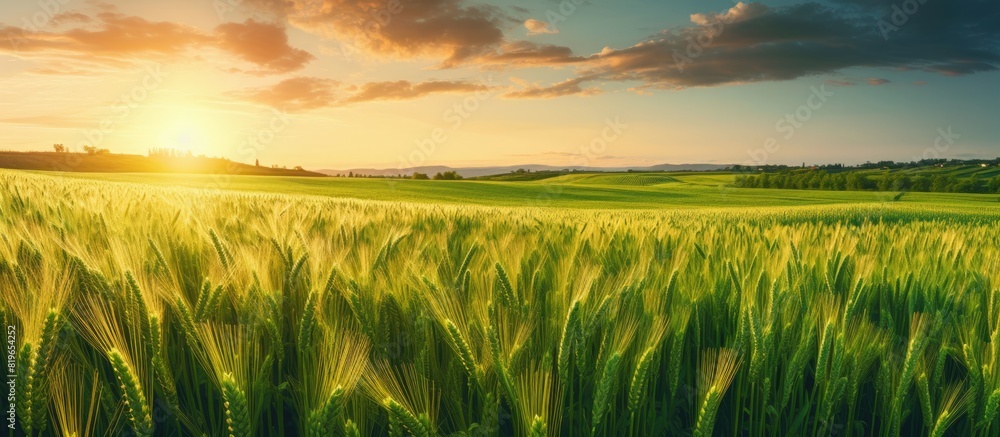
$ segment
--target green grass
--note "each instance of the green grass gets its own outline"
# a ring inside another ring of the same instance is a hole
[[[374,200],[471,205],[600,209],[632,209],[757,207],[853,204],[883,204],[891,201],[897,193],[742,189],[727,187],[733,175],[712,173],[638,174],[576,174],[535,181],[509,182],[466,180],[460,181],[429,181],[364,178],[316,178],[237,176],[225,178],[215,176],[195,175],[97,173],[43,173],[69,178],[195,188],[306,195]],[[1000,206],[1000,196],[988,195],[936,193],[907,193],[899,203],[930,206],[965,211]]]
[[[940,435],[997,436],[1000,428],[1000,214],[994,196],[910,194],[893,203],[892,194],[730,190],[711,185],[719,175],[669,175],[679,181],[643,186],[633,179],[572,178],[562,182],[432,182],[355,179],[233,178],[224,189],[204,190],[209,178],[154,175],[61,175],[0,171],[0,319],[17,328],[16,355],[20,368],[18,412],[31,415],[32,435],[242,435],[366,435],[602,436],[689,435],[719,436]],[[522,201],[554,187],[561,189],[549,204]]]

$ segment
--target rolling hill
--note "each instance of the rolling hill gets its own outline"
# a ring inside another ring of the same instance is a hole
[[[383,169],[371,168],[331,169],[322,169],[316,171],[329,175],[346,175],[385,176],[411,175],[416,172],[430,175],[450,171],[454,171],[466,178],[511,174],[521,169],[534,173],[539,172],[567,172],[571,171],[586,172],[606,172],[645,171],[707,171],[720,170],[730,166],[717,164],[662,164],[646,167],[592,167],[570,166],[557,166],[533,164],[520,165],[475,167],[421,166]],[[533,180],[538,178],[529,178]]]
[[[254,166],[218,158],[198,157],[153,157],[125,154],[97,154],[42,152],[0,152],[0,168],[49,171],[115,173],[169,173],[214,174],[270,176],[296,176],[323,177],[327,175],[313,171]]]

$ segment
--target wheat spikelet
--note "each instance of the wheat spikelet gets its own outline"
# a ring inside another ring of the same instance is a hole
[[[740,363],[739,355],[733,350],[729,349],[714,349],[704,352],[699,369],[698,394],[698,412],[693,435],[700,437],[707,437],[712,436],[716,414],[723,397],[738,370]]]
[[[316,318],[317,300],[320,293],[314,292],[310,292],[307,299],[301,318],[298,336],[298,347],[300,352],[305,352],[310,350],[312,345],[311,338],[315,328]]]
[[[172,408],[177,408],[179,404],[176,391],[175,380],[167,364],[167,361],[164,355],[164,338],[161,328],[158,315],[150,315],[149,324],[151,337],[149,341],[152,347],[152,362],[154,377],[163,394],[167,398],[167,402]]]
[[[339,414],[344,395],[343,389],[337,388],[328,400],[321,407],[310,412],[307,419],[308,431],[307,435],[316,437],[333,435],[335,434],[336,420]]]
[[[212,290],[211,282],[206,279],[202,284],[194,308],[194,321],[200,322],[204,320],[206,313],[206,308],[211,300]]]
[[[22,240],[18,243],[18,260],[25,265],[0,265],[0,297],[14,317],[6,326],[16,326],[17,334],[15,348],[17,357],[16,361],[18,369],[26,369],[16,373],[17,396],[14,400],[17,406],[20,425],[28,432],[42,431],[46,428],[49,396],[49,374],[53,363],[59,355],[56,345],[65,322],[62,312],[67,302],[71,288],[71,271],[57,273],[49,260],[45,259],[34,245]]]
[[[646,386],[649,379],[652,365],[656,351],[652,348],[647,348],[641,357],[631,380],[628,395],[628,408],[630,412],[636,413],[646,393]]]
[[[230,269],[231,260],[227,250],[226,249],[221,240],[216,233],[214,229],[210,229],[209,234],[212,241],[213,246],[215,249],[221,265],[227,271]]]
[[[685,309],[681,313],[680,317],[676,317],[671,320],[676,323],[673,332],[673,337],[670,343],[669,359],[668,366],[669,387],[671,397],[675,396],[678,388],[679,388],[680,374],[682,366],[682,361],[685,348],[685,335],[690,316],[690,312]]]
[[[618,372],[622,357],[620,353],[616,352],[610,356],[605,365],[601,376],[596,385],[596,391],[594,399],[594,407],[592,423],[592,433],[596,433],[605,413],[607,412],[612,395],[617,389]]]
[[[123,393],[123,399],[129,414],[129,419],[135,432],[139,435],[152,435],[152,420],[148,400],[144,393],[144,389],[140,382],[140,377],[128,363],[122,353],[116,349],[112,349],[107,354]]]
[[[457,271],[456,276],[454,288],[458,289],[462,284],[463,278],[467,281],[469,276],[465,276],[466,271],[467,272],[472,260],[475,255],[477,251],[477,246],[473,245],[469,250],[463,260]],[[463,288],[466,290],[469,288],[465,287]]]
[[[405,365],[398,371],[384,361],[375,361],[364,375],[361,381],[366,393],[371,399],[387,408],[390,400],[415,417],[424,417],[427,431],[434,432],[439,398],[439,394],[430,380],[419,374],[412,365]]]
[[[933,416],[931,402],[931,396],[928,378],[926,371],[923,371],[916,375],[916,387],[924,425],[929,429],[933,426],[934,417]]]
[[[548,435],[547,425],[542,417],[536,416],[532,422],[529,434],[532,437],[544,437]]]
[[[323,436],[334,434],[334,429],[339,428],[338,416],[348,396],[353,392],[367,364],[366,358],[370,348],[366,338],[344,331],[334,331],[318,330],[314,347],[316,353],[303,358],[302,371],[304,378],[303,382],[305,419],[311,435]]]
[[[346,437],[360,437],[361,433],[357,425],[352,420],[348,419],[345,423],[344,428],[344,433]]]
[[[518,379],[516,404],[522,428],[526,434],[544,436],[548,433],[558,435],[558,423],[560,419],[561,396],[559,394],[560,390],[552,374],[543,367],[531,365]],[[548,424],[554,425],[550,428]]]
[[[892,421],[894,433],[898,434],[898,431],[902,424],[903,418],[903,404],[914,378],[914,374],[919,360],[921,358],[926,341],[925,335],[929,327],[930,317],[925,314],[915,313],[912,318],[910,328],[910,337],[907,345],[907,349],[900,375],[900,380],[896,388],[892,403]]]
[[[422,417],[418,417],[391,398],[387,398],[383,403],[390,413],[405,430],[415,437],[429,437],[431,433],[430,427],[426,420]]]
[[[192,314],[191,309],[187,303],[182,297],[178,296],[174,301],[174,305],[178,318],[180,328],[189,345],[197,345],[196,320],[194,314]]]
[[[94,431],[102,389],[99,379],[99,373],[95,372],[88,377],[81,367],[73,366],[67,366],[63,360],[56,367],[60,369],[53,374],[50,386],[50,391],[53,402],[51,409],[54,428],[61,436],[90,437]]]
[[[574,336],[578,330],[580,323],[580,301],[574,301],[571,306],[564,325],[562,336],[559,347],[558,364],[558,368],[560,380],[565,381],[569,381],[570,362]]]
[[[149,402],[152,397],[151,375],[148,368],[147,345],[142,343],[141,327],[137,327],[140,321],[120,317],[121,312],[99,296],[92,295],[82,299],[74,313],[75,326],[82,336],[109,360],[123,394],[123,401],[128,404],[129,418],[135,432],[141,435],[151,434],[152,430]]]
[[[251,428],[252,430],[250,415],[246,393],[241,390],[231,374],[224,374],[220,383],[224,402],[226,425],[229,437],[250,437],[252,435]]]
[[[512,403],[515,396],[515,390],[507,367],[501,355],[501,348],[499,336],[495,324],[490,324],[487,334],[490,345],[490,349],[495,371],[507,397]]]
[[[460,360],[469,378],[469,386],[478,384],[478,373],[477,366],[470,347],[462,334],[450,319],[445,319],[445,325],[453,345],[459,354]]]
[[[495,265],[495,269],[501,297],[503,302],[508,308],[515,309],[519,307],[519,300],[516,290],[512,285],[508,276],[501,264],[498,261]]]
[[[271,366],[262,366],[260,362],[260,345],[255,330],[238,325],[210,324],[199,325],[198,334],[202,347],[196,350],[196,355],[222,393],[225,401],[227,423],[231,435],[236,436],[252,435],[255,427],[253,420],[257,410],[257,394],[254,389],[263,371],[267,370]]]
[[[58,358],[58,354],[55,349],[59,340],[58,336],[64,324],[64,319],[55,309],[51,309],[45,319],[37,350],[33,350],[32,358],[30,362],[28,382],[20,397],[28,399],[23,417],[30,419],[24,421],[25,429],[42,432],[46,429],[48,420],[47,416],[50,393],[48,385],[50,381],[49,376],[55,362]]]
[[[962,385],[952,385],[947,388],[941,397],[937,412],[936,419],[930,433],[931,437],[943,437],[946,431],[958,418],[969,405],[971,400],[970,393],[962,389]]]

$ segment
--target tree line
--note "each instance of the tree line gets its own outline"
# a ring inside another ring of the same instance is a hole
[[[924,174],[914,175],[898,172],[887,172],[875,175],[868,175],[853,171],[833,173],[822,170],[809,171],[766,173],[754,175],[738,175],[732,185],[739,188],[763,188],[850,191],[902,191],[958,193],[1000,193],[1000,176],[989,178],[982,178],[977,175],[960,178],[954,175],[928,175]]]

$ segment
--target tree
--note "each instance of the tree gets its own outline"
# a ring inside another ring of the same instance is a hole
[[[256,159],[255,161],[255,165],[256,167],[260,167],[259,159]]]
[[[110,150],[106,149],[98,148],[93,146],[85,145],[83,148],[86,153],[90,155],[105,155],[110,154]]]
[[[994,176],[990,181],[988,185],[988,188],[990,192],[995,193],[1000,193],[1000,176]]]
[[[412,179],[417,180],[430,180],[429,176],[425,173],[414,172],[412,176]]]
[[[54,144],[53,147],[56,153],[64,153],[67,151],[66,147],[62,144]]]
[[[847,190],[855,191],[859,191],[864,189],[864,181],[863,177],[859,174],[855,172],[852,172],[848,174],[846,181],[846,186]]]
[[[462,176],[455,171],[449,171],[442,173],[440,172],[434,175],[433,180],[461,180]]]
[[[348,177],[353,178],[354,176],[353,171],[349,172],[349,173]]]

